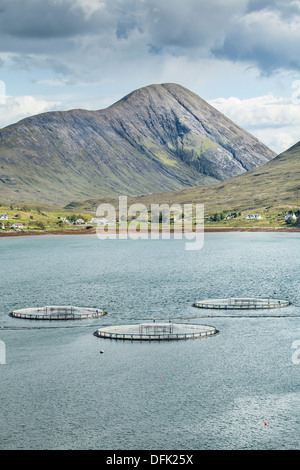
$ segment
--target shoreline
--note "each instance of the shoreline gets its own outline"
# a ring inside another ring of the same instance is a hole
[[[285,233],[300,233],[300,227],[219,227],[204,227],[204,233],[212,233],[247,232],[262,232]],[[60,230],[26,230],[18,231],[0,232],[0,237],[34,236],[49,235],[96,235],[96,228],[86,230],[88,229]],[[120,232],[117,228],[117,235],[121,233],[126,233],[126,231],[122,231]],[[174,234],[175,232],[171,230],[170,233]],[[151,234],[151,229],[147,232]],[[158,233],[163,233],[161,229]],[[184,233],[179,231],[175,233]]]

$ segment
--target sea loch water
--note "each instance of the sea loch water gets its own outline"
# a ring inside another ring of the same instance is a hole
[[[300,411],[299,387],[300,365],[293,358],[293,344],[300,339],[299,248],[300,234],[240,233],[214,234],[205,234],[204,248],[198,251],[185,251],[185,240],[99,240],[94,236],[51,236],[4,238],[0,239],[1,271],[0,340],[5,347],[5,364],[0,364],[1,389],[0,449],[9,449],[296,449],[300,448],[299,417]],[[99,326],[135,323],[147,319],[169,319],[216,326],[220,333],[212,338],[163,343],[121,342],[97,338],[92,334]],[[110,315],[91,321],[67,322],[38,322],[15,319],[7,315],[15,308],[49,305],[74,305],[105,308]],[[293,303],[290,307],[266,311],[221,312],[196,309],[191,305],[197,299],[240,296],[287,298]]]

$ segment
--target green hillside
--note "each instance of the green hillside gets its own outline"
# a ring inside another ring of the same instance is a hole
[[[228,214],[236,212],[242,212],[241,216],[226,222],[229,226],[245,225],[245,214],[250,213],[259,213],[265,218],[261,221],[249,222],[249,225],[258,224],[275,223],[283,220],[285,212],[291,209],[300,208],[300,142],[266,164],[260,167],[221,183],[187,189],[179,191],[165,192],[157,194],[146,195],[136,198],[129,198],[127,204],[142,203],[150,209],[151,204],[159,204],[166,203],[170,205],[176,203],[183,205],[185,203],[202,203],[205,207],[205,214],[207,218],[214,214],[224,211]],[[84,209],[95,210],[97,206],[103,200],[88,200],[83,203],[73,203],[68,207],[75,210]],[[112,198],[104,200],[117,206],[118,201]]]

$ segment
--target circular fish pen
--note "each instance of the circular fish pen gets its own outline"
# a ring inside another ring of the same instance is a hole
[[[192,306],[205,309],[229,309],[233,310],[235,309],[239,310],[248,309],[266,309],[287,307],[291,303],[286,300],[255,298],[228,298],[226,299],[209,299],[200,301],[196,301]]]
[[[97,329],[94,334],[96,336],[100,338],[106,338],[119,340],[158,341],[183,340],[197,338],[201,338],[211,336],[217,334],[218,330],[212,326],[208,326],[192,324],[180,324],[160,322],[149,323],[144,323],[131,325],[111,326]]]
[[[33,308],[27,308],[16,310],[11,313],[11,316],[17,318],[33,320],[77,320],[98,318],[107,314],[101,309],[87,308],[83,307],[67,306],[43,306],[45,307]]]

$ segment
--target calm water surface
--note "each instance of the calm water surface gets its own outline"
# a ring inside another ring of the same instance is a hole
[[[6,365],[0,365],[0,449],[290,449],[300,449],[300,432],[299,365],[292,360],[293,342],[300,339],[300,296],[299,291],[300,257],[300,234],[237,233],[217,234],[205,234],[204,249],[197,251],[185,251],[185,240],[98,240],[94,235],[0,238],[1,270],[0,339],[6,346]],[[102,325],[135,323],[145,319],[170,319],[216,326],[221,334],[207,339],[161,343],[126,343],[96,338],[92,333]],[[11,318],[8,314],[15,308],[51,305],[76,305],[105,308],[110,315],[90,322],[35,322]],[[284,309],[267,311],[229,312],[196,309],[191,305],[195,300],[229,296],[254,296],[288,298],[294,304]]]

